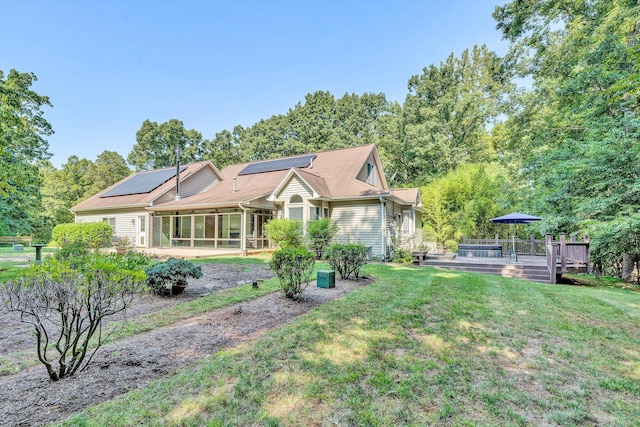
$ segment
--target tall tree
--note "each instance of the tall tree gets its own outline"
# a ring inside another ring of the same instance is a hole
[[[639,222],[625,219],[637,217],[640,203],[640,166],[637,160],[640,156],[640,121],[638,115],[638,92],[633,83],[637,79],[640,6],[637,1],[621,0],[570,1],[566,0],[533,0],[528,2],[514,1],[496,8],[494,15],[505,37],[512,42],[511,55],[517,62],[522,75],[533,77],[533,91],[529,104],[521,110],[527,115],[521,123],[520,136],[526,139],[531,153],[523,169],[533,185],[537,213],[546,213],[545,220],[540,225],[542,231],[590,231],[598,241],[611,241],[611,236],[625,235],[624,226],[632,227]],[[640,248],[627,248],[628,253],[640,253]],[[607,239],[599,235],[605,231],[609,233]],[[601,251],[607,245],[593,245]],[[630,236],[635,231],[630,228],[625,232]],[[623,259],[623,253],[618,252],[619,259]],[[632,245],[638,239],[629,239]]]
[[[7,194],[19,188],[37,183],[37,170],[30,166],[35,162],[49,157],[48,144],[45,138],[53,133],[51,126],[43,117],[42,106],[52,106],[48,97],[39,95],[30,88],[37,79],[33,73],[21,73],[12,69],[7,76],[0,69],[0,194]]]
[[[492,126],[503,111],[505,97],[513,88],[508,71],[502,59],[483,45],[463,52],[459,59],[452,54],[438,66],[432,65],[423,69],[423,74],[411,76],[408,85],[409,91],[403,107],[403,129],[401,153],[405,158],[404,181],[427,180],[432,177],[445,173],[463,163],[485,161],[492,158],[487,130]]]
[[[179,147],[181,151],[181,163],[199,162],[204,158],[200,148],[203,141],[202,134],[194,129],[186,130],[182,121],[174,119],[160,124],[146,119],[136,134],[136,143],[126,159],[138,171],[168,167],[174,165],[176,161],[176,148]]]
[[[96,160],[88,165],[85,178],[87,185],[81,198],[85,199],[92,196],[117,182],[131,174],[131,172],[124,158],[118,152],[105,150],[97,156]]]
[[[341,148],[378,142],[382,134],[378,126],[381,117],[389,114],[389,104],[383,94],[374,94],[366,93],[362,95],[346,94],[337,100],[329,91],[318,91],[306,95],[304,101],[297,104],[284,115],[275,115],[240,131],[234,130],[233,136],[242,160],[259,160],[323,150]]]
[[[72,205],[67,196],[67,184],[62,177],[62,171],[59,171],[50,161],[44,161],[39,163],[39,167],[42,183],[40,189],[42,196],[42,208],[44,216],[51,229],[57,224],[73,222],[73,216],[69,210]]]
[[[204,159],[209,160],[218,168],[221,169],[231,164],[239,163],[243,161],[240,143],[240,138],[243,128],[237,125],[232,132],[225,130],[218,132],[212,140],[203,140],[202,149]]]

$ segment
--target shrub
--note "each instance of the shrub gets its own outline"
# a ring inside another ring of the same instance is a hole
[[[307,237],[311,250],[315,251],[317,258],[322,259],[324,253],[329,244],[338,232],[338,227],[336,223],[330,220],[330,218],[322,218],[322,219],[311,221],[307,224]]]
[[[398,249],[395,253],[393,260],[393,261],[397,263],[409,265],[413,264],[414,260],[413,256],[410,250],[404,249]]]
[[[90,254],[90,250],[88,245],[84,242],[80,241],[81,242],[67,243],[62,245],[60,250],[56,252],[53,256],[54,259],[58,261],[65,261],[69,263],[72,268],[80,268],[82,264],[85,260]]]
[[[144,291],[144,274],[141,269],[125,270],[121,262],[110,257],[98,254],[93,254],[84,258],[85,262],[78,268],[72,268],[68,262],[48,258],[43,264],[31,269],[15,282],[8,283],[3,291],[3,299],[10,312],[19,312],[22,321],[33,326],[37,343],[37,355],[40,362],[45,365],[50,379],[54,381],[70,376],[87,366],[104,341],[119,326],[117,321],[104,326],[103,319],[126,310],[136,295]]]
[[[368,252],[367,248],[363,245],[358,243],[359,244],[335,244],[331,246],[327,252],[327,258],[332,268],[337,271],[342,279],[346,279],[353,274],[355,278],[359,277],[361,267],[366,264],[367,260]]]
[[[448,252],[455,253],[457,253],[458,249],[458,242],[454,240],[448,240],[445,242],[445,246]]]
[[[272,219],[265,224],[265,233],[268,239],[281,249],[291,247],[295,248],[303,246],[302,224],[300,221],[287,219]]]
[[[153,292],[162,295],[166,295],[171,292],[168,286],[187,287],[187,277],[200,278],[202,274],[201,266],[195,264],[187,260],[174,258],[170,258],[165,262],[156,263],[144,271],[147,275],[147,284]]]
[[[52,232],[52,241],[60,246],[79,244],[84,244],[91,248],[96,248],[105,247],[109,245],[112,239],[113,231],[111,227],[105,222],[95,222],[93,223],[82,223],[60,224],[55,227]]]
[[[276,274],[280,282],[280,286],[284,297],[296,300],[301,298],[304,290],[308,285],[314,270],[315,258],[314,254],[305,248],[296,248],[288,247],[283,249],[275,251],[270,262],[270,267]]]

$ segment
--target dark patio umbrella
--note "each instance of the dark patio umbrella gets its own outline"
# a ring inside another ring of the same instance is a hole
[[[528,224],[535,221],[539,221],[543,218],[517,212],[516,212],[494,218],[490,220],[491,222],[498,223],[514,224],[514,226],[518,224]],[[515,229],[514,231],[514,235],[512,239],[513,252],[514,252],[516,261],[517,263],[517,253],[515,249]]]

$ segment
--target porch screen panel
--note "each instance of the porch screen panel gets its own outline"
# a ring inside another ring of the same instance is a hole
[[[216,235],[215,232],[216,220],[216,216],[214,215],[209,215],[205,216],[205,238],[209,239],[213,239]]]
[[[205,233],[204,226],[204,217],[202,216],[195,216],[194,219],[194,237],[197,238],[204,238]]]
[[[162,229],[162,218],[157,216],[152,218],[152,247],[161,247]]]

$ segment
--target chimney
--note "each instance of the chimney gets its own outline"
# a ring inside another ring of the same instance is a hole
[[[236,183],[237,177],[233,177],[233,187],[232,191],[233,193],[237,192]]]
[[[180,148],[178,145],[176,148],[176,193],[175,200],[180,200],[180,190],[179,186],[180,184],[179,180],[180,168]]]

